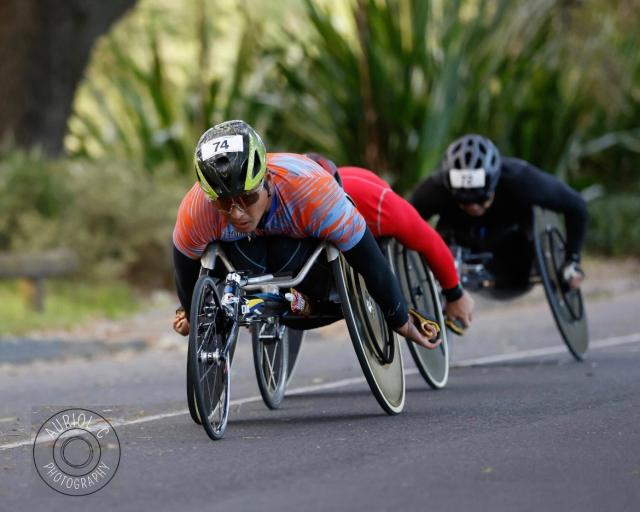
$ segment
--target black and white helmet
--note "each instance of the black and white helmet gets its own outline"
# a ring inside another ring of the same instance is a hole
[[[442,167],[447,174],[445,182],[455,199],[462,203],[484,203],[495,189],[499,179],[501,170],[501,159],[499,151],[492,141],[487,138],[474,134],[468,134],[457,139],[448,146]]]

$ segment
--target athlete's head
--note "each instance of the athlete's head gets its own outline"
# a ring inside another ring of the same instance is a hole
[[[197,178],[204,192],[213,200],[220,198],[239,196],[258,188],[261,184],[266,172],[266,149],[260,137],[250,125],[240,120],[233,120],[218,124],[207,130],[200,138],[196,146],[194,159]]]
[[[240,231],[247,232],[254,230],[263,214],[266,203],[265,182],[266,168],[266,149],[260,137],[250,125],[239,119],[220,123],[207,130],[200,138],[196,146],[194,160],[197,179],[203,191],[222,213],[228,216],[233,226]]]
[[[490,205],[494,196],[494,192],[500,176],[501,164],[501,159],[499,151],[490,139],[474,134],[469,134],[456,139],[448,146],[443,163],[443,169],[447,174],[445,183],[454,198],[461,208],[471,215],[482,215]]]

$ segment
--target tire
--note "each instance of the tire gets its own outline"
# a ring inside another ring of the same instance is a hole
[[[252,325],[251,329],[252,335],[252,346],[254,366],[259,390],[265,404],[271,409],[277,409],[281,405],[286,388],[289,353],[289,328],[278,323],[270,324],[266,322]]]
[[[289,351],[287,373],[287,386],[289,385],[295,370],[304,337],[306,331],[288,328],[288,339]]]
[[[405,382],[402,355],[396,334],[387,324],[379,307],[369,295],[362,277],[354,271],[341,254],[331,263],[342,309],[356,355],[370,388],[379,404],[386,413],[393,415],[402,412],[405,400]]]
[[[186,381],[187,400],[189,413],[191,418],[196,424],[200,425],[201,421],[196,402],[194,385],[190,370],[190,362],[191,356],[190,343],[187,356]]]
[[[589,340],[586,310],[581,290],[567,290],[560,275],[561,268],[565,258],[565,232],[558,216],[553,212],[534,207],[534,241],[538,270],[542,278],[545,294],[557,326],[568,349],[577,361],[583,361],[588,348]]]
[[[205,275],[199,278],[194,289],[190,319],[191,326],[188,355],[189,372],[192,382],[197,409],[204,428],[211,439],[218,440],[224,436],[229,414],[230,370],[230,362],[223,355],[217,363],[206,356],[216,353],[222,353],[228,338],[234,346],[238,333],[238,326],[234,324],[230,325],[222,315],[218,290],[214,279]]]
[[[437,319],[440,326],[441,345],[433,350],[427,349],[407,340],[409,350],[420,373],[430,387],[437,390],[445,387],[448,381],[450,357],[448,343],[448,330],[444,321],[438,288],[431,272],[422,255],[414,251],[409,250],[398,243],[393,243],[394,270],[398,276],[405,299],[410,307],[428,314]]]

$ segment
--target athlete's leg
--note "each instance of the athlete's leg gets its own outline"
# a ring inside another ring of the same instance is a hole
[[[235,242],[226,242],[221,244],[227,255],[236,269],[250,272],[257,275],[268,273],[280,274],[285,273],[296,274],[306,262],[320,242],[316,239],[296,239],[280,236],[271,236],[246,239]],[[296,289],[318,300],[323,300],[327,296],[330,285],[333,281],[330,268],[323,262],[322,255],[310,270],[308,275]]]
[[[490,245],[490,251],[495,255],[487,265],[488,270],[496,276],[496,288],[515,289],[525,289],[529,287],[530,275],[534,259],[534,246],[530,234],[530,230],[519,225],[515,225],[504,229],[504,231],[493,236]]]
[[[267,264],[270,272],[279,273],[298,273],[321,242],[316,239],[295,239],[278,236],[266,238],[269,247],[268,251]],[[323,255],[320,255],[305,278],[295,289],[317,300],[326,300],[333,280],[331,269],[325,261]]]

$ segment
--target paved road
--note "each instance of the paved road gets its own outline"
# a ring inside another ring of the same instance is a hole
[[[632,291],[608,296],[594,296],[589,304],[592,338],[598,340],[586,363],[575,363],[562,348],[543,300],[539,296],[484,311],[466,338],[455,343],[454,355],[459,366],[453,369],[447,390],[429,391],[408,361],[407,407],[399,417],[385,416],[360,378],[360,371],[341,325],[310,337],[305,346],[291,389],[306,387],[308,392],[287,397],[280,411],[269,411],[257,399],[247,343],[241,345],[234,370],[233,393],[236,400],[225,440],[213,444],[184,412],[184,350],[158,350],[122,352],[111,357],[3,367],[0,376],[0,510],[73,510],[88,507],[101,510],[168,510],[200,506],[213,510],[535,510],[640,510],[640,335],[636,320],[640,315],[640,292]],[[122,447],[122,460],[116,476],[108,486],[92,496],[71,498],[55,493],[39,480],[32,467],[30,434],[41,418],[31,413],[47,407],[79,406],[106,412],[116,426]],[[479,364],[478,357],[492,357]]]

